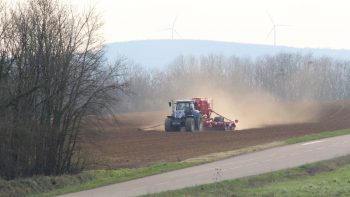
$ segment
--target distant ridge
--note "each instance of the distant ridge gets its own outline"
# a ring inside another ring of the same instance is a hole
[[[117,42],[106,44],[106,56],[108,60],[112,61],[118,57],[122,56],[127,58],[133,62],[147,68],[162,68],[171,63],[174,59],[180,55],[191,55],[198,56],[210,54],[221,54],[227,56],[248,57],[255,58],[260,56],[277,54],[283,52],[306,54],[310,53],[316,56],[327,56],[335,59],[346,60],[350,60],[350,50],[338,49],[297,48],[281,46],[264,45],[256,44],[249,44],[230,42],[203,40],[142,40],[136,41]]]

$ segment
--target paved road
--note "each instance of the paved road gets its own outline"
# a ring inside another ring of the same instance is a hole
[[[302,165],[307,163],[319,161],[350,154],[350,135],[336,137],[285,146],[247,154],[226,159],[211,163],[148,177],[121,183],[75,193],[64,195],[64,197],[107,197],[134,196],[176,189],[203,184],[215,182],[217,179],[222,180],[232,179],[274,171]]]

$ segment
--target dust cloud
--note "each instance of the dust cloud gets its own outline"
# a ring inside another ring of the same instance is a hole
[[[237,119],[239,122],[237,126],[238,130],[263,127],[270,125],[302,123],[318,121],[318,108],[314,103],[306,101],[292,102],[285,102],[279,101],[271,95],[264,91],[260,90],[246,90],[240,89],[236,91],[228,91],[224,88],[209,86],[211,85],[201,86],[194,85],[193,87],[187,87],[188,90],[186,94],[186,98],[199,97],[211,98],[213,102],[213,110],[223,116],[232,120]]]

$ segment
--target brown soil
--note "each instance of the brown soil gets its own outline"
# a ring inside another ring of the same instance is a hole
[[[83,133],[84,149],[88,151],[88,157],[93,164],[91,168],[105,168],[132,167],[146,165],[154,163],[179,161],[194,157],[212,153],[232,150],[260,144],[283,140],[287,138],[325,131],[329,131],[341,129],[350,128],[350,101],[345,101],[341,102],[337,102],[317,104],[318,118],[315,122],[292,124],[266,126],[262,128],[254,128],[230,132],[209,130],[195,133],[181,132],[166,133],[156,126],[162,127],[163,120],[167,112],[152,112],[130,113],[121,115],[117,117],[117,123],[110,118],[103,117],[103,129],[94,127],[86,128]],[[95,121],[97,117],[89,117],[90,123]]]

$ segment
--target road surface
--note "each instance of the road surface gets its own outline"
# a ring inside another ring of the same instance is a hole
[[[143,178],[126,182],[120,183],[80,192],[64,195],[61,197],[108,197],[135,196],[183,188],[203,184],[211,183],[218,181],[238,178],[247,176],[260,174],[288,168],[295,167],[308,163],[329,159],[350,154],[350,135],[336,137],[285,146],[247,154],[226,159],[202,165]]]

